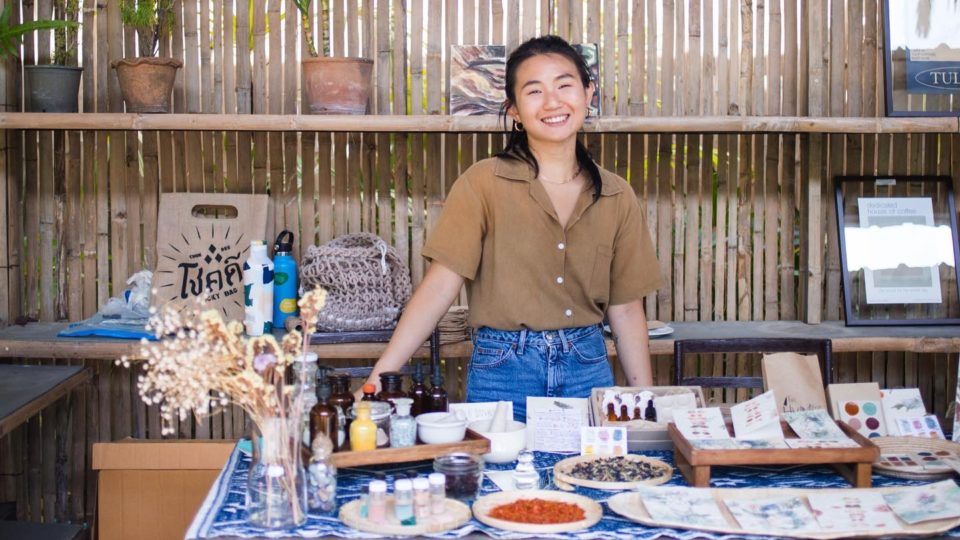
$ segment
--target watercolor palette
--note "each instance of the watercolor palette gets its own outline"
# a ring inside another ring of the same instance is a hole
[[[872,438],[884,436],[887,434],[879,401],[869,400],[860,401],[858,400],[840,402],[839,412],[841,419],[865,437]]]
[[[945,439],[944,435],[940,427],[938,419],[935,415],[926,415],[926,416],[907,418],[897,418],[896,422],[901,436],[908,436],[937,439]]]

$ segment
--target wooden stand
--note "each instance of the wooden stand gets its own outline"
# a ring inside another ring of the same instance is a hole
[[[858,448],[749,449],[695,449],[672,422],[668,427],[668,433],[674,444],[674,462],[690,486],[701,487],[709,487],[712,466],[807,464],[830,464],[849,482],[855,487],[860,488],[871,487],[872,464],[879,458],[879,448],[841,420],[838,425],[848,437],[858,444]],[[783,423],[784,433],[795,436],[787,424]]]
[[[332,453],[332,462],[339,467],[345,467],[378,464],[412,462],[431,459],[435,457],[454,452],[461,452],[473,454],[484,454],[490,452],[490,441],[481,435],[467,428],[464,440],[455,443],[437,444],[417,444],[411,447],[397,448],[383,448],[365,451],[345,451]]]

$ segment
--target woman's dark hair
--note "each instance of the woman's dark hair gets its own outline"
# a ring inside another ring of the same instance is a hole
[[[509,132],[506,147],[496,155],[501,158],[521,160],[533,167],[535,175],[539,175],[539,165],[528,144],[527,133],[518,128],[515,121],[511,127],[507,126],[508,119],[507,110],[517,102],[515,88],[517,72],[522,63],[532,57],[545,54],[557,54],[569,60],[575,65],[584,89],[588,86],[591,80],[585,60],[572,46],[561,37],[553,35],[547,35],[530,39],[522,44],[510,54],[506,64],[506,73],[505,88],[506,98],[501,108],[500,115],[505,129]],[[598,198],[601,191],[601,180],[599,170],[588,150],[578,139],[576,143],[576,158],[580,169],[589,175],[594,192],[594,198]]]

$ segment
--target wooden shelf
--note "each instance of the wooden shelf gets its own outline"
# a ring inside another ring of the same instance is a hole
[[[293,132],[432,132],[445,133],[502,132],[497,116],[397,115],[249,115],[227,114],[137,114],[115,113],[2,113],[0,117],[0,129],[63,130],[100,130],[253,131]],[[739,116],[657,117],[626,116],[605,116],[589,122],[583,129],[589,133],[823,133],[875,134],[912,133],[960,133],[960,118],[945,117],[927,118],[886,118]]]
[[[833,353],[852,352],[899,351],[923,353],[960,353],[960,326],[846,327],[842,321],[828,321],[815,325],[794,321],[723,321],[719,322],[675,322],[667,323],[676,330],[669,336],[650,340],[651,353],[655,355],[672,355],[674,339],[693,339],[755,337],[776,338],[831,338]],[[124,355],[134,357],[139,353],[139,342],[135,340],[100,338],[57,338],[56,335],[67,323],[32,323],[25,326],[13,326],[0,330],[0,358],[58,358],[104,360],[112,361]],[[310,349],[324,359],[379,358],[387,343],[344,343],[336,344],[310,345]],[[441,346],[441,358],[468,358],[472,351],[472,342],[464,341]],[[429,358],[429,347],[425,344],[415,353],[416,358]],[[612,340],[607,339],[608,353],[613,357],[616,353]]]

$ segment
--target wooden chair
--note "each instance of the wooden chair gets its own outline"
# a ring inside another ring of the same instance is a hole
[[[697,386],[717,388],[763,388],[762,377],[737,375],[731,376],[686,376],[684,368],[685,356],[697,354],[766,353],[791,352],[805,354],[816,354],[819,359],[824,385],[832,383],[832,371],[831,364],[832,342],[828,339],[780,338],[727,338],[723,339],[698,339],[676,340],[674,344],[674,384],[680,386]]]

